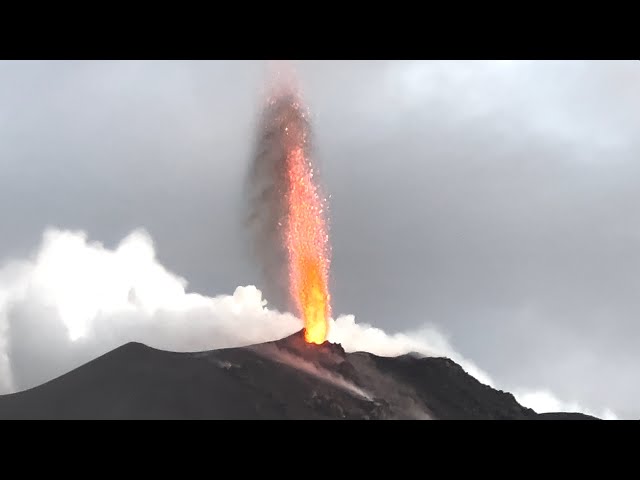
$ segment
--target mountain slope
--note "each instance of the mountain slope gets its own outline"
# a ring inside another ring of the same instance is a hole
[[[0,397],[0,419],[533,419],[594,418],[578,414],[539,414],[518,404],[511,394],[495,390],[477,381],[451,360],[444,358],[418,358],[411,355],[389,358],[361,352],[348,354],[339,346],[326,342],[322,345],[307,345],[300,332],[281,340],[252,346],[193,353],[176,353],[157,350],[138,343],[130,343],[112,351],[58,378],[32,389]]]

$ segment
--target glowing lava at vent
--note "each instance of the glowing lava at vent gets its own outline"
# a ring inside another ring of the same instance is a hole
[[[289,266],[289,280],[290,294],[305,325],[305,338],[307,342],[319,344],[323,343],[327,337],[330,313],[330,297],[328,289],[328,277],[330,261],[330,253],[328,233],[325,218],[325,199],[320,195],[318,187],[314,181],[314,171],[308,154],[307,141],[308,133],[304,114],[298,101],[293,101],[292,106],[296,112],[285,125],[286,173],[286,228],[285,235]]]

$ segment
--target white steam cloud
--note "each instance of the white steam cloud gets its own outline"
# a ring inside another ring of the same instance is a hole
[[[134,231],[111,250],[96,242],[90,242],[85,233],[49,229],[44,233],[41,245],[32,257],[7,263],[0,267],[0,393],[7,393],[32,387],[54,378],[127,342],[136,341],[156,348],[175,351],[196,351],[248,345],[282,338],[301,329],[303,324],[292,315],[268,309],[260,291],[252,286],[238,287],[234,293],[211,298],[186,291],[187,282],[163,267],[156,258],[152,239],[143,231]],[[393,356],[413,352],[429,356],[445,356],[451,358],[482,383],[495,386],[490,376],[454,350],[446,339],[431,326],[418,331],[391,335],[366,324],[356,324],[354,316],[346,315],[331,321],[329,341],[340,343],[346,351],[365,351],[384,356]],[[548,391],[523,391],[515,394],[520,403],[538,411],[579,411],[594,415],[577,404],[563,404]],[[598,417],[616,418],[612,411],[606,410]]]

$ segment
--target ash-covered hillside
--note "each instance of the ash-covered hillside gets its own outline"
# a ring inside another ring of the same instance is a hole
[[[0,397],[0,419],[594,419],[588,416],[574,413],[539,414],[518,404],[511,394],[495,390],[477,381],[451,360],[444,358],[421,358],[411,355],[389,358],[360,352],[346,354],[341,346],[326,342],[321,345],[306,344],[301,332],[281,340],[245,347],[193,353],[177,353],[157,350],[138,343],[126,344],[58,378],[32,389]]]

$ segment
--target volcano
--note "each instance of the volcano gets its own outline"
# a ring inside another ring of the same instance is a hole
[[[191,353],[179,353],[158,350],[139,343],[128,343],[68,373],[35,388],[0,397],[0,419],[362,419],[595,419],[578,413],[538,413],[519,404],[511,394],[496,390],[479,382],[450,359],[418,356],[410,354],[397,357],[381,357],[365,352],[346,353],[340,345],[326,342],[319,345],[307,343],[302,331],[280,340],[244,347]]]

